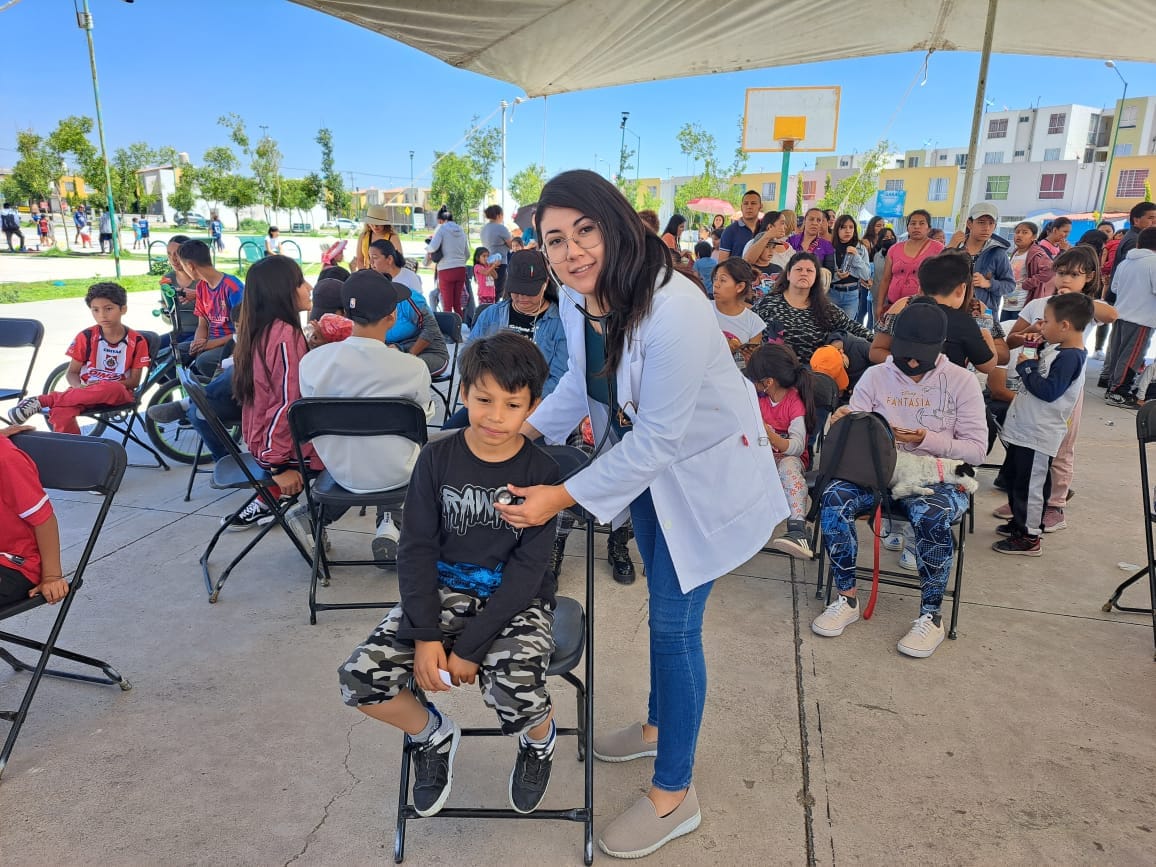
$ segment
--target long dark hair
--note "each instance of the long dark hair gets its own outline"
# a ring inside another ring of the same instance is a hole
[[[1052,264],[1053,273],[1063,270],[1068,271],[1080,271],[1087,276],[1087,280],[1082,293],[1094,299],[1100,295],[1101,279],[1100,254],[1095,251],[1094,245],[1085,243],[1082,238],[1080,243],[1057,255]],[[1103,234],[1096,230],[1091,230],[1098,234]]]
[[[758,279],[758,275],[754,267],[741,258],[732,256],[716,265],[712,272],[712,283],[714,274],[721,270],[725,271],[735,283],[744,283],[746,288],[740,299],[749,304],[754,298],[754,286]]]
[[[1041,241],[1046,239],[1051,232],[1061,229],[1072,224],[1071,218],[1061,216],[1049,221],[1045,223],[1037,240]]]
[[[303,338],[297,301],[297,290],[305,280],[300,267],[293,259],[283,255],[271,255],[253,264],[247,274],[236,333],[236,345],[234,355],[233,395],[242,406],[251,404],[255,398],[254,366],[259,359],[267,375],[271,375],[271,365],[264,353],[269,328],[278,321],[288,324]]]
[[[680,227],[685,226],[687,222],[685,217],[680,214],[676,213],[670,217],[662,234],[671,234],[677,243],[679,239]]]
[[[606,365],[603,372],[613,376],[623,355],[627,336],[649,314],[655,291],[668,283],[674,270],[670,250],[658,236],[646,230],[638,215],[619,189],[597,173],[589,170],[571,170],[555,176],[542,189],[534,219],[536,236],[544,240],[541,227],[542,215],[552,207],[575,209],[598,224],[603,238],[603,257],[594,295],[599,305],[605,312],[603,322],[606,350]]]
[[[788,389],[795,388],[803,403],[805,412],[805,426],[808,434],[816,429],[815,399],[815,384],[814,375],[808,367],[800,362],[794,350],[786,344],[767,343],[761,346],[753,353],[744,370],[745,374],[754,384],[766,379],[773,379],[781,386]]]
[[[815,266],[815,279],[808,296],[809,310],[816,323],[824,331],[831,331],[832,323],[830,311],[832,305],[823,286],[821,266],[818,257],[808,251],[800,251],[793,255],[776,281],[774,291],[779,294],[785,293],[789,285],[789,273],[798,262],[805,260],[809,261]]]
[[[874,249],[879,230],[879,226],[885,223],[885,219],[880,216],[874,216],[868,222],[862,237],[862,240],[867,243]]]
[[[860,244],[860,240],[858,232],[858,224],[854,217],[848,214],[843,214],[837,218],[833,226],[832,241],[837,254],[842,255],[848,246],[858,247]],[[840,239],[839,234],[841,227],[849,222],[853,228],[853,233],[851,241],[847,243],[843,243]]]

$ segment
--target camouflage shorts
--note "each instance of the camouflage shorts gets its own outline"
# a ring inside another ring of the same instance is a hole
[[[507,734],[519,734],[543,721],[549,713],[551,705],[546,686],[546,672],[554,647],[552,633],[553,613],[537,600],[516,616],[496,638],[480,664],[478,681],[484,700],[498,715],[502,731]],[[397,605],[338,669],[343,701],[351,707],[388,701],[409,685],[415,654],[412,643],[395,637],[402,618],[402,609]],[[441,626],[447,650],[452,650],[453,642],[472,618],[485,608],[483,600],[439,586],[441,605]]]

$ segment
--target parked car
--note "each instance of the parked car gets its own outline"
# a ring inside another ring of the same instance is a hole
[[[325,221],[321,225],[321,229],[331,231],[335,230],[343,234],[357,233],[360,230],[361,224],[347,218],[336,218],[338,219]]]
[[[187,212],[183,213],[177,212],[174,216],[174,222],[177,227],[190,227],[200,229],[207,229],[209,224],[208,218],[196,212]]]

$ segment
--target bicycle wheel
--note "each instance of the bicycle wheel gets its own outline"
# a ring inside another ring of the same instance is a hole
[[[45,382],[42,394],[47,394],[55,392],[62,392],[70,388],[65,375],[70,366],[70,362],[64,362],[51,371]],[[82,432],[86,435],[100,437],[107,429],[107,425],[102,421],[92,419],[92,425],[86,429],[82,428]]]
[[[167,457],[181,463],[190,464],[194,462],[201,439],[198,433],[185,418],[174,422],[160,423],[151,418],[146,411],[144,418],[145,427],[149,438],[156,448]],[[174,380],[160,386],[152,395],[148,403],[149,408],[154,406],[184,399],[185,395],[183,387],[179,381]],[[203,464],[211,462],[212,456],[204,450],[199,463]]]

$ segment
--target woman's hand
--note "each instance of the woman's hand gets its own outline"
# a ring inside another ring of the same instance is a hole
[[[987,289],[991,287],[991,281],[988,277],[981,273],[978,272],[973,274],[972,283],[973,287]]]
[[[563,485],[542,485],[527,487],[508,485],[508,490],[516,496],[524,498],[524,502],[517,505],[509,505],[495,504],[495,508],[510,525],[518,529],[546,524],[560,512],[576,503]]]
[[[295,469],[290,469],[272,476],[272,480],[280,489],[283,495],[289,496],[293,496],[300,493],[303,488],[303,480],[299,471]]]
[[[450,687],[445,684],[438,672],[439,669],[447,670],[447,659],[445,650],[440,641],[420,641],[415,641],[414,678],[419,688],[427,693],[432,692],[449,691]]]

